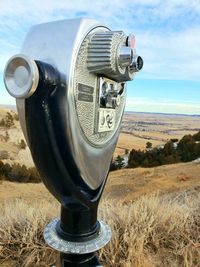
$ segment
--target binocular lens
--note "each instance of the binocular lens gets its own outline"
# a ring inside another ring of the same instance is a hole
[[[143,67],[143,59],[139,56],[138,56],[137,60],[137,64],[138,68],[137,66],[138,70],[141,70]]]
[[[37,87],[39,79],[39,74],[37,66],[35,62],[24,55],[16,55],[11,58],[8,62],[5,68],[4,75],[4,80],[6,88],[10,94],[16,98],[26,98],[31,96],[35,91]]]

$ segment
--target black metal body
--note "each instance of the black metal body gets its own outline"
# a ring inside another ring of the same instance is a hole
[[[60,256],[61,267],[103,267],[100,263],[95,253],[92,253],[84,255],[69,255],[61,253]]]
[[[33,159],[44,183],[49,190],[58,200],[61,204],[61,219],[57,226],[57,231],[60,236],[68,241],[82,241],[94,238],[98,234],[99,228],[99,224],[97,220],[97,214],[98,204],[106,181],[96,190],[91,190],[84,182],[81,178],[79,171],[74,161],[69,148],[69,141],[64,134],[62,123],[60,123],[60,118],[63,116],[62,111],[62,106],[58,101],[60,94],[64,94],[66,90],[63,90],[60,80],[59,73],[50,65],[42,62],[36,61],[40,75],[40,79],[38,89],[32,96],[25,100],[25,111],[27,132],[29,144]],[[62,266],[97,266],[92,264],[98,261],[93,254],[85,255],[68,255],[61,253],[61,258]]]

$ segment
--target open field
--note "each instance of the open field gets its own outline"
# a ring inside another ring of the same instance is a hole
[[[133,148],[137,150],[142,149],[140,150],[144,150],[148,141],[152,143],[153,147],[156,146],[164,144],[166,142],[151,139],[147,140],[142,137],[135,136],[134,134],[130,133],[125,133],[121,132],[118,141],[117,146],[115,152],[116,157],[118,155],[124,154],[125,149],[132,150]]]
[[[108,179],[104,194],[106,198],[111,199],[115,199],[123,203],[127,203],[141,196],[146,195],[157,192],[160,194],[171,194],[180,192],[184,190],[196,190],[200,192],[200,163],[191,162],[189,163],[183,163],[167,165],[151,168],[122,169],[122,170],[111,172]]]
[[[100,251],[100,257],[105,267],[200,267],[200,159],[195,162],[182,163],[151,168],[124,169],[110,173],[105,188],[99,210],[99,218],[103,218],[111,227],[113,234],[112,241]],[[44,243],[42,232],[46,224],[53,218],[59,216],[59,204],[46,189],[43,184],[23,184],[0,181],[0,267],[49,267],[56,262],[56,253]],[[115,155],[123,154],[126,149],[145,149],[146,142],[150,141],[155,147],[163,144],[172,138],[180,139],[183,135],[196,133],[200,128],[200,117],[188,116],[153,114],[131,113],[125,115]],[[0,126],[0,156],[5,156],[4,162],[12,163],[17,162],[29,166],[33,165],[29,149],[20,149],[19,144],[20,140],[24,138],[18,121],[14,121],[14,126],[7,129]],[[0,120],[4,117],[9,110],[0,110]],[[8,134],[9,139],[5,140]]]
[[[19,146],[19,142],[24,139],[24,138],[20,125],[19,121],[14,120],[14,124],[15,125],[10,128],[0,127],[0,159],[4,162],[7,162],[11,164],[15,162],[16,163],[24,164],[28,167],[32,166],[34,165],[31,157],[30,151],[28,147],[25,148],[27,149],[20,149]],[[1,107],[0,112],[0,120],[4,118],[5,118],[7,112],[11,113],[13,116],[16,112],[10,109],[2,109]],[[3,152],[6,151],[8,155],[5,159],[1,156],[1,155],[5,153]],[[8,140],[4,139],[6,138],[6,131],[8,135]]]
[[[189,134],[194,134],[200,130],[200,116],[175,115],[159,114],[137,113],[125,113],[123,117],[121,132],[115,153],[115,155],[123,154],[126,148],[130,150],[134,148],[135,150],[141,149],[141,150],[145,149],[147,142],[151,142],[154,146],[152,147],[162,145],[172,138],[181,139],[184,135]]]
[[[155,193],[164,194],[171,194],[181,192],[184,190],[200,191],[200,162],[191,162],[187,163],[183,163],[168,165],[152,168],[123,169],[118,171],[111,172],[109,175],[104,192],[103,197],[109,200],[116,200],[122,203],[129,203],[144,195]],[[53,198],[42,183],[36,184],[24,184],[2,181],[0,185],[0,201],[16,199],[22,197],[27,200],[31,199],[31,201],[34,199],[41,202],[44,198],[51,202]]]
[[[169,140],[173,138],[181,139],[184,135],[189,134],[194,134],[200,130],[200,116],[172,115],[159,114],[137,113],[124,113],[121,131],[116,149],[114,155],[115,156],[124,154],[125,150],[126,149],[130,150],[134,148],[135,150],[141,149],[141,150],[145,149],[147,142],[152,142],[153,147],[163,145]],[[32,159],[28,147],[24,150],[20,150],[17,145],[21,139],[24,139],[19,122],[20,121],[15,121],[15,127],[11,127],[10,129],[7,129],[0,127],[0,152],[6,150],[9,154],[7,162],[17,162],[21,164],[24,164],[29,167],[33,165]],[[0,121],[6,114],[6,112],[11,112],[11,114],[15,114],[13,110],[0,108]],[[5,142],[5,134],[6,130],[8,133],[10,138],[8,142]]]
[[[143,169],[123,170],[112,172],[109,176],[99,209],[99,216],[110,225],[113,233],[111,242],[100,251],[100,257],[105,267],[199,267],[200,259],[200,209],[200,162],[183,164],[171,165],[150,169]],[[42,232],[46,224],[53,218],[59,216],[59,204],[49,193],[43,184],[20,184],[3,181],[0,186],[0,267],[49,267],[56,262],[56,253],[43,242]]]

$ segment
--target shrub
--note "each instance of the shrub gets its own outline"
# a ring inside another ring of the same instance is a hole
[[[10,128],[10,127],[14,126],[14,120],[11,113],[7,112],[5,118],[5,126],[6,128]]]
[[[152,167],[159,166],[165,164],[169,164],[181,162],[186,162],[194,160],[200,157],[200,142],[198,141],[200,138],[200,132],[196,134],[192,136],[193,135],[186,135],[179,141],[177,145],[173,144],[177,142],[177,139],[172,139],[165,144],[163,148],[156,148],[149,150],[144,151],[132,149],[129,155],[128,166],[128,167],[133,168],[140,166],[145,167]],[[150,147],[151,142],[147,142],[147,146]]]
[[[22,165],[14,163],[12,166],[12,168],[9,174],[8,173],[8,178],[10,181],[19,182],[28,182],[29,178],[29,174],[26,166],[24,165],[20,166]]]
[[[151,142],[147,142],[146,145],[146,149],[148,150],[152,149],[152,143]]]
[[[25,182],[32,183],[37,183],[41,182],[41,179],[35,167],[28,168],[24,165],[21,165],[17,163],[12,164],[14,165],[6,164],[4,164],[1,160],[0,162],[0,176],[4,178],[2,179],[8,180],[14,182],[27,183]]]
[[[13,116],[14,120],[19,121],[19,115],[16,113],[15,112]]]
[[[123,168],[125,164],[124,163],[124,158],[119,155],[118,155],[116,159],[115,160],[115,164],[117,168],[118,169],[119,169]]]
[[[99,212],[99,217],[106,221],[111,228],[113,236],[110,242],[98,252],[104,267],[138,267],[157,266],[162,267],[171,266],[181,267],[185,266],[190,267],[199,266],[199,261],[200,255],[199,246],[200,194],[188,194],[184,193],[178,197],[163,197],[155,195],[148,195],[126,204],[116,203],[116,200],[103,200],[100,205]],[[49,247],[45,243],[43,237],[43,231],[46,224],[53,218],[59,214],[59,207],[56,201],[49,201],[44,195],[44,201],[33,200],[30,196],[30,200],[20,199],[0,203],[0,242],[1,246],[0,255],[0,265],[8,259],[14,264],[11,266],[30,267],[44,267],[56,265],[57,252]]]
[[[200,141],[200,130],[199,132],[193,135],[194,140],[196,141]]]
[[[24,140],[22,138],[21,140],[18,144],[18,147],[23,150],[24,149],[26,149],[26,144]]]
[[[169,140],[173,142],[174,143],[176,143],[180,140],[176,138],[172,138],[172,139]]]
[[[125,166],[124,159],[124,158],[119,155],[118,155],[115,160],[112,160],[110,167],[110,169],[108,170],[113,171],[118,170],[124,167]]]
[[[37,183],[41,182],[41,179],[39,174],[36,168],[35,167],[32,167],[28,168],[29,177],[29,181],[27,182],[33,183]]]
[[[9,155],[8,151],[4,150],[0,151],[0,160],[2,160],[9,159]]]
[[[181,161],[186,162],[194,160],[199,156],[195,153],[195,146],[197,145],[192,135],[185,135],[180,141],[178,144],[177,149],[179,153],[181,160]]]
[[[10,173],[11,169],[11,167],[8,163],[4,164],[1,160],[0,162],[0,175],[4,177],[6,179],[7,178],[9,173]]]
[[[129,149],[125,148],[125,152],[124,150],[125,155],[128,155],[129,153]]]
[[[9,112],[7,112],[5,116],[5,118],[1,119],[0,124],[1,127],[4,127],[9,128],[13,126],[14,126],[14,120],[12,114]]]

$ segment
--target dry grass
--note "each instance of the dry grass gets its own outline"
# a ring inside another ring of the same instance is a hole
[[[58,212],[58,205],[51,202],[36,202],[31,203],[27,201],[22,199],[10,201],[9,202],[5,201],[1,203],[0,230],[0,266],[8,266],[12,267],[45,266],[50,266],[53,262],[55,257],[55,253],[49,248],[45,244],[43,240],[42,233],[46,223],[51,219],[53,214],[56,215]]]
[[[184,163],[165,165],[153,168],[122,169],[118,171],[110,172],[108,180],[104,192],[104,196],[110,199],[116,199],[116,201],[125,203],[134,200],[143,195],[147,195],[159,191],[160,194],[168,194],[173,193],[177,194],[179,191],[188,190],[193,190],[200,191],[200,163],[190,162],[188,163]]]
[[[100,256],[105,267],[147,267],[160,266],[181,267],[199,267],[200,257],[200,193],[195,192],[195,196],[192,191],[190,194],[183,194],[172,198],[156,195],[152,195],[141,197],[134,202],[126,204],[120,204],[115,201],[109,200],[103,200],[100,206],[99,218],[103,218],[111,226],[113,234],[112,241],[104,248],[100,252]],[[18,267],[48,267],[56,261],[56,253],[45,245],[42,236],[42,231],[50,219],[58,215],[59,208],[57,202],[50,202],[46,200],[38,202],[33,202],[23,199],[5,201],[0,206],[0,266]]]
[[[131,134],[124,133],[120,133],[117,145],[114,156],[120,155],[125,153],[125,149],[127,149],[131,151],[133,148],[137,150],[142,149],[140,150],[144,150],[146,148],[146,144],[148,141],[152,143],[153,147],[164,144],[166,142],[158,141],[154,140],[150,138],[148,140],[141,137],[137,137]]]
[[[132,134],[120,133],[120,134],[116,149],[114,153],[115,158],[118,155],[124,155],[125,149],[132,150],[133,148],[137,150],[140,149],[144,150],[148,141],[149,141],[155,146],[164,144],[168,140],[172,138],[176,138],[180,139],[187,134],[195,134],[200,127],[200,122],[199,117],[191,116],[153,114],[137,113],[129,114],[125,113],[123,117],[123,130],[131,133]],[[19,124],[19,121],[15,121],[15,126],[7,130],[10,138],[8,142],[1,140],[1,136],[5,136],[5,129],[0,127],[0,151],[4,150],[8,151],[11,160],[5,160],[10,164],[14,162],[24,164],[29,167],[33,166],[33,162],[28,147],[24,150],[20,150],[16,145],[20,140],[24,138],[21,128]],[[0,120],[5,116],[7,112],[14,113],[9,109],[7,109],[0,107]],[[141,122],[148,123],[145,125],[141,124]]]
[[[165,266],[176,267],[180,266],[189,267],[200,266],[200,238],[200,214],[199,216],[200,193],[197,200],[187,196],[183,196],[180,198],[172,200],[161,198],[156,195],[142,197],[132,204],[115,206],[115,208],[107,203],[110,207],[107,211],[106,217],[108,222],[113,227],[113,237],[112,241],[101,253],[103,259],[106,259],[106,262],[111,262],[106,266],[146,267]]]

